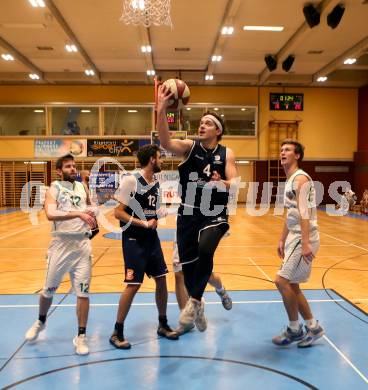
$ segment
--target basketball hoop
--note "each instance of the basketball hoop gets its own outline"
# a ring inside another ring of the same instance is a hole
[[[123,0],[123,13],[119,20],[124,22],[126,24],[141,25],[148,27],[153,24],[157,26],[164,25],[172,26],[170,14],[170,6],[171,0]]]

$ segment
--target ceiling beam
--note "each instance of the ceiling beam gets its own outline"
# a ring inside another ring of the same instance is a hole
[[[337,57],[335,59],[319,70],[313,75],[313,82],[317,80],[318,77],[322,76],[326,76],[339,68],[341,68],[345,65],[343,63],[346,58],[359,58],[365,51],[368,47],[368,36],[360,41],[349,49]],[[348,67],[344,67],[344,69],[349,69]],[[367,70],[367,67],[362,68]],[[354,68],[357,69],[357,67]]]
[[[36,73],[40,76],[40,80],[37,81],[43,83],[45,82],[44,76],[45,78],[44,72],[34,64],[25,56],[21,53],[13,46],[3,38],[0,35],[0,46],[7,50],[9,54],[10,54],[16,59],[28,68],[29,68],[32,73]]]
[[[264,53],[267,54],[274,54],[278,62],[282,61],[290,54],[291,54],[295,47],[299,45],[301,41],[305,36],[307,32],[311,31],[311,29],[305,20],[303,23],[276,54],[272,53]],[[262,85],[266,83],[271,74],[271,73],[266,66],[259,75],[259,85]],[[333,0],[323,0],[318,4],[317,8],[321,14],[327,8],[334,2],[338,3],[341,1]]]
[[[214,74],[217,62],[212,62],[212,55],[222,55],[226,43],[229,36],[221,34],[222,26],[233,26],[236,15],[239,8],[242,3],[242,0],[228,0],[216,37],[212,48],[206,69],[207,74]]]
[[[151,46],[152,50],[151,52],[146,52],[141,54],[144,55],[146,63],[146,70],[155,70],[155,68],[153,58],[153,49],[152,45],[150,32],[150,28],[147,28],[142,25],[139,25],[139,30],[140,40],[141,46],[147,46],[147,45]],[[146,75],[147,84],[148,83],[152,83],[152,85],[154,81],[154,77]]]
[[[77,46],[79,52],[83,58],[86,63],[88,64],[89,68],[93,70],[95,74],[94,77],[96,79],[101,83],[102,81],[101,77],[100,72],[78,39],[65,20],[58,8],[54,4],[53,0],[44,0],[47,7],[50,11],[53,16],[57,21],[65,33],[75,46]]]

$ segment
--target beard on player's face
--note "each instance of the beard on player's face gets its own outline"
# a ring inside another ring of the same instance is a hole
[[[70,172],[62,171],[62,179],[63,181],[67,181],[73,183],[76,179],[76,172],[74,171]]]
[[[153,171],[154,173],[158,173],[161,172],[161,167],[156,161],[153,166]]]

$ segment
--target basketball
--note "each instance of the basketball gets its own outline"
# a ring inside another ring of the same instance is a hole
[[[169,104],[168,109],[175,109],[179,110],[183,108],[189,101],[190,96],[190,92],[189,88],[186,83],[182,80],[178,79],[167,79],[163,84],[168,88],[169,88],[172,93],[174,93],[173,97],[169,100]]]

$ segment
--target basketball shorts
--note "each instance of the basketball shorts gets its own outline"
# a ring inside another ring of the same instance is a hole
[[[190,263],[198,260],[199,243],[201,232],[212,227],[222,226],[225,234],[229,228],[228,219],[227,215],[216,216],[212,217],[200,215],[181,215],[179,214],[177,218],[177,235],[178,253],[181,265],[182,264]]]
[[[47,270],[45,284],[41,294],[50,299],[59,286],[65,274],[69,273],[72,287],[75,293],[79,297],[88,297],[91,277],[91,245],[90,241],[87,237],[83,239],[62,239],[58,237],[52,240],[48,249],[47,256]]]
[[[166,275],[168,271],[164,258],[157,232],[155,230],[154,234],[144,237],[139,237],[139,238],[130,236],[123,233],[122,236],[122,244],[125,267],[125,278],[124,282],[127,284],[140,284],[143,282],[145,273],[149,277],[157,278]]]
[[[303,259],[301,243],[301,234],[297,233],[289,232],[285,244],[285,256],[281,267],[277,274],[295,284],[306,282],[308,281],[311,271],[313,262],[308,262]],[[317,254],[320,244],[318,231],[310,233],[310,240],[314,257]]]
[[[182,264],[180,263],[178,249],[176,234],[173,243],[173,270],[174,272],[178,272],[182,271]]]

